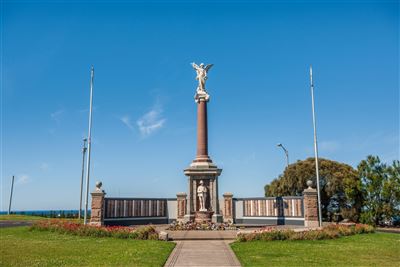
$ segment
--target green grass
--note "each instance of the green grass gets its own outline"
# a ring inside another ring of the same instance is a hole
[[[67,235],[49,232],[33,231],[29,231],[27,227],[0,228],[0,266],[163,266],[168,257],[175,245],[174,243],[162,241],[142,240],[131,240],[111,238],[96,238]]]
[[[4,220],[15,221],[31,221],[38,220],[49,219],[44,217],[39,216],[23,215],[0,215],[0,221],[6,221]]]
[[[235,242],[231,246],[236,255],[243,266],[325,266],[394,266],[399,266],[400,258],[400,234],[376,233],[374,234],[365,234],[343,237],[332,240],[308,241],[269,241]]]

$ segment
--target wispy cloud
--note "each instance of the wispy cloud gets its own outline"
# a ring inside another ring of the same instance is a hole
[[[19,184],[25,184],[29,182],[31,180],[29,175],[25,174],[24,174],[17,176],[17,180],[16,183]]]
[[[61,110],[58,110],[50,114],[51,119],[57,122],[58,123],[60,122],[61,118],[61,117],[65,112],[65,110],[63,109],[59,109]]]
[[[120,118],[120,119],[123,124],[127,126],[130,130],[134,130],[135,128],[133,124],[129,115],[125,115]]]
[[[140,118],[137,121],[137,125],[142,136],[142,137],[146,137],[152,134],[163,127],[165,125],[166,119],[162,117],[162,110],[158,105],[151,110],[145,114]]]

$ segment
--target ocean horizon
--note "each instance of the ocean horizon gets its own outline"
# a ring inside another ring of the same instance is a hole
[[[60,215],[69,216],[78,215],[78,211],[80,210],[65,210],[61,209],[59,210],[21,210],[11,211],[11,214],[24,215],[43,216],[62,216]],[[8,211],[0,211],[0,215],[7,215],[8,213]],[[88,210],[88,214],[90,214],[91,210]]]

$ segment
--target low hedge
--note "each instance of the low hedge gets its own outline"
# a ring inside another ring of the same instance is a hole
[[[374,229],[372,226],[363,224],[348,225],[332,224],[319,229],[314,230],[296,231],[285,229],[280,230],[275,228],[270,227],[251,233],[239,233],[237,237],[237,242],[244,242],[258,240],[265,241],[288,240],[316,240],[333,239],[338,238],[342,236],[347,236],[351,235],[369,233],[373,233]]]
[[[153,226],[146,226],[135,228],[130,227],[114,226],[98,226],[84,225],[80,223],[71,222],[59,220],[45,220],[43,221],[39,221],[34,223],[30,228],[31,231],[47,231],[56,232],[64,234],[69,234],[81,236],[100,237],[111,237],[125,239],[150,240],[158,240],[158,234]]]

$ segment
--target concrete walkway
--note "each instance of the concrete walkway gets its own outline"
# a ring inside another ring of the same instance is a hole
[[[236,239],[237,234],[237,230],[231,231],[232,230],[220,231],[167,231],[170,241],[171,240],[175,241],[186,240],[232,240]]]
[[[29,221],[13,221],[3,220],[5,221],[0,221],[0,228],[11,227],[25,226],[29,226],[33,224],[33,222]]]
[[[241,266],[240,263],[233,252],[229,246],[230,241],[224,240],[191,240],[187,241],[176,241],[177,245],[169,257],[165,265],[166,267],[170,267],[174,266],[178,267],[197,266],[217,267],[224,266]]]

